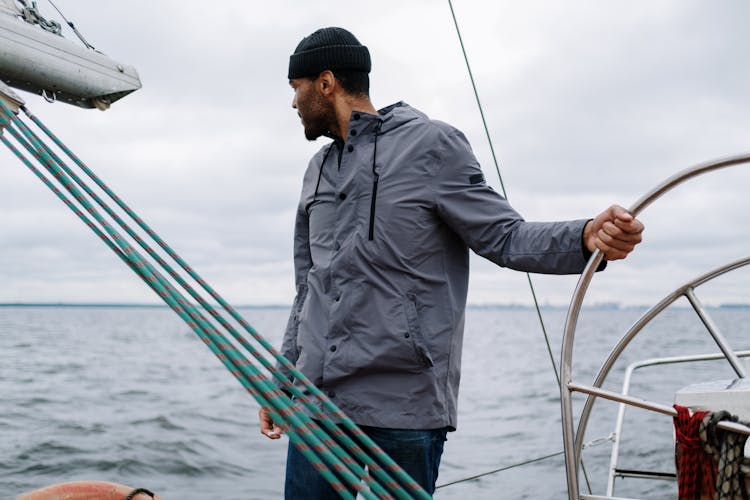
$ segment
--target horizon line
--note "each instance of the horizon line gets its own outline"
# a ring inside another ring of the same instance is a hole
[[[168,304],[158,303],[120,302],[53,302],[19,301],[17,302],[0,302],[0,308],[19,307],[55,307],[78,308],[170,308]],[[534,304],[504,303],[468,303],[466,309],[535,309]],[[621,309],[640,309],[650,307],[642,304],[622,304],[618,302],[601,302],[583,305],[583,308],[616,310]],[[233,308],[258,309],[289,309],[292,304],[243,304],[232,306]],[[722,303],[718,305],[707,305],[712,308],[739,309],[750,308],[750,303]],[[540,309],[567,309],[570,305],[540,304]],[[220,304],[210,304],[215,308],[221,308]],[[683,307],[690,309],[689,305]]]

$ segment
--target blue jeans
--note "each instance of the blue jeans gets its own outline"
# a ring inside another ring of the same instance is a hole
[[[447,435],[447,429],[423,430],[393,429],[360,426],[363,431],[376,443],[407,473],[431,495],[434,493],[440,461]],[[340,498],[322,475],[312,467],[309,461],[290,441],[288,450],[285,485],[285,500],[335,500]],[[355,490],[351,489],[353,495]]]

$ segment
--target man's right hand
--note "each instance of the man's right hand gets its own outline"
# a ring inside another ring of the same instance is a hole
[[[624,208],[618,205],[613,205],[588,222],[584,228],[583,237],[584,244],[589,251],[594,252],[597,248],[603,253],[606,260],[614,260],[623,259],[641,242],[644,225]]]
[[[282,433],[282,429],[272,420],[269,410],[265,407],[261,407],[259,411],[260,432],[264,435],[270,439],[279,439]]]

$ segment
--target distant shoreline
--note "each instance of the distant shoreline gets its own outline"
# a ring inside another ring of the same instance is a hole
[[[16,303],[0,303],[0,308],[124,308],[143,308],[154,309],[169,308],[167,304],[131,303],[76,303],[54,302],[18,302]],[[491,309],[496,310],[521,310],[534,309],[534,305],[514,304],[468,304],[466,309],[477,310]],[[649,306],[643,305],[624,305],[616,303],[605,303],[601,304],[584,305],[583,309],[594,310],[621,310],[644,309]],[[262,305],[256,304],[234,305],[235,309],[288,309],[291,305],[269,304]],[[750,303],[729,303],[716,306],[705,306],[714,309],[750,309]],[[546,310],[567,310],[568,306],[547,304],[539,307]],[[678,306],[673,306],[682,309],[690,309],[690,306]],[[213,307],[221,308],[214,303]]]

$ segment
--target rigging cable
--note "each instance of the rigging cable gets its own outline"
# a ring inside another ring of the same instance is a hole
[[[560,451],[554,453],[516,463],[472,476],[453,481],[436,486],[437,489],[473,480],[489,475],[505,471],[510,469],[556,457],[564,454],[564,451]]]
[[[451,0],[447,0],[449,5],[452,17],[463,55],[483,125],[490,149],[493,161],[499,180],[503,196],[508,199],[507,193],[505,187],[500,170],[492,139],[489,130],[473,74],[464,45],[463,40]],[[552,352],[548,335],[543,319],[533,283],[530,275],[527,271],[526,275],[535,307],[542,330],[550,359],[552,366],[559,387],[560,379],[556,363]]]
[[[464,59],[474,94],[493,161],[498,177],[503,195],[507,200],[508,198],[502,177],[497,157],[483,108],[463,40],[455,12],[453,7],[452,0],[447,0]],[[525,273],[542,331],[548,354],[557,383],[559,388],[561,382],[557,365],[555,361],[546,327],[542,316],[540,307],[530,273]],[[582,463],[582,467],[584,475],[588,484],[588,477]],[[592,490],[589,483],[589,490]]]
[[[73,23],[67,19],[60,9],[54,4],[52,0],[47,0],[52,6],[60,15],[67,25],[71,28],[74,33],[85,46],[89,49],[95,50],[95,47],[90,44],[77,29]]]
[[[481,473],[468,477],[452,481],[438,485],[436,489],[442,488],[453,485],[477,479],[486,476],[505,471],[514,468],[542,461],[559,456],[564,454],[564,450],[533,458]],[[610,435],[595,439],[583,444],[584,449],[613,441],[614,434],[610,434]]]

